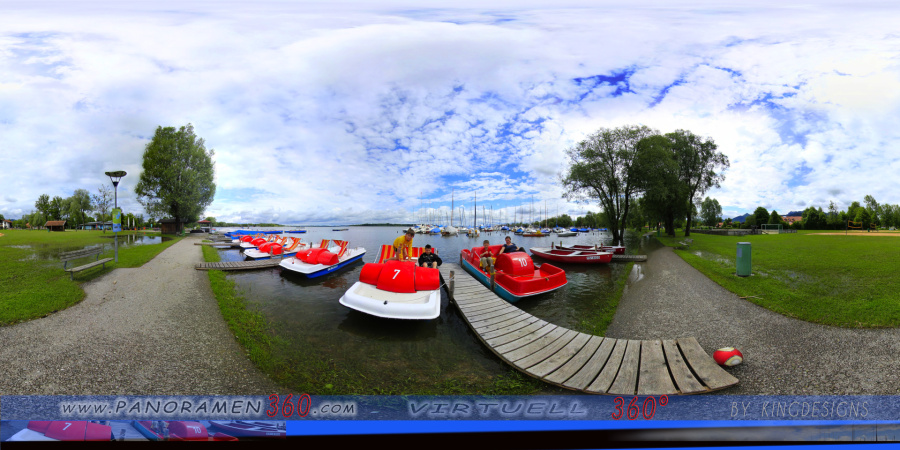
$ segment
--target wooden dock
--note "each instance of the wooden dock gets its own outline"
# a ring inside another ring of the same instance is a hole
[[[704,393],[733,386],[738,383],[737,379],[718,366],[693,337],[670,340],[625,340],[585,334],[554,325],[529,314],[500,298],[466,272],[458,264],[444,263],[440,268],[450,296],[471,328],[485,345],[500,358],[518,370],[548,383],[585,393],[615,395],[663,395]]]
[[[643,262],[647,260],[647,255],[622,255],[614,254],[612,258],[612,262]]]
[[[237,248],[241,247],[239,243],[233,243],[230,241],[223,241],[221,242],[195,242],[194,245],[224,247]]]
[[[221,270],[225,271],[250,270],[275,267],[279,265],[281,261],[281,258],[271,258],[262,260],[244,261],[220,262],[208,262],[198,263],[195,265],[195,269],[200,270]]]

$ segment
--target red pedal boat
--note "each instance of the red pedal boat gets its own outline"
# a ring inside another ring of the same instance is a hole
[[[529,254],[522,252],[502,253],[496,260],[494,265],[495,271],[493,291],[502,298],[510,302],[514,303],[523,298],[553,291],[567,284],[566,274],[562,269],[547,263],[536,268]],[[478,255],[483,251],[483,247],[476,247],[471,249],[462,249],[461,254],[462,264],[464,269],[489,288],[492,288],[489,274],[480,267],[480,259]],[[493,255],[497,255],[502,245],[494,245],[489,247]]]
[[[223,433],[218,432],[210,435],[206,428],[199,422],[193,421],[141,421],[135,420],[133,423],[134,428],[147,438],[154,441],[238,441],[236,437]]]
[[[594,264],[602,264],[609,263],[612,259],[613,253],[609,252],[593,250],[566,250],[558,248],[531,248],[530,250],[533,254],[545,259],[558,262],[569,263]]]
[[[584,250],[595,251],[610,252],[617,255],[621,255],[625,254],[625,246],[600,245],[596,245],[592,246],[588,245],[573,245],[569,246],[555,245],[552,243],[553,248],[563,250],[569,250],[586,251]]]

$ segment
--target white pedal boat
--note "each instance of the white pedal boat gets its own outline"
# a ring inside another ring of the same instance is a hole
[[[348,241],[333,241],[337,246],[322,248],[327,244],[327,240],[318,248],[297,251],[293,257],[282,260],[279,265],[284,269],[301,274],[309,278],[313,278],[328,274],[362,259],[365,254],[365,249],[361,247],[351,249],[347,248]]]
[[[340,304],[357,311],[383,318],[415,320],[431,320],[440,316],[441,297],[440,292],[441,283],[439,270],[434,268],[416,267],[415,259],[408,261],[386,260],[394,255],[392,246],[385,245],[376,263],[368,263],[362,268],[359,281],[353,284],[339,300]],[[423,248],[413,248],[411,258],[417,258]]]

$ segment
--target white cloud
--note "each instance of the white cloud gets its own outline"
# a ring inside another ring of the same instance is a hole
[[[414,220],[423,194],[433,206],[448,207],[450,188],[465,197],[476,191],[511,215],[518,203],[528,208],[531,194],[570,213],[586,208],[562,201],[556,174],[565,167],[564,150],[598,128],[641,123],[664,132],[683,128],[714,139],[732,163],[722,187],[709,192],[734,216],[760,205],[786,212],[798,205],[826,206],[829,200],[845,202],[871,194],[882,203],[900,203],[892,186],[900,159],[895,119],[900,111],[900,39],[894,31],[899,14],[893,5],[824,3],[814,7],[770,5],[712,7],[705,2],[596,5],[590,2],[451,3],[422,5],[396,1],[379,3],[273,2],[253,4],[162,3],[131,5],[108,2],[61,4],[19,3],[6,8],[0,22],[0,177],[4,193],[0,212],[9,217],[29,212],[40,194],[67,196],[80,187],[93,192],[107,180],[103,171],[121,168],[130,172],[120,187],[120,204],[140,213],[132,192],[139,175],[142,151],[156,127],[190,124],[216,153],[218,195],[206,213],[226,220],[343,223]],[[625,78],[598,86],[573,80],[620,74]]]

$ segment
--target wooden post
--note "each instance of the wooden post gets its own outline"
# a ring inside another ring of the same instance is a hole
[[[490,276],[490,281],[491,289],[492,293],[495,289],[495,273],[492,272]]]
[[[454,300],[455,282],[455,271],[450,269],[449,274],[448,287],[449,297]]]

